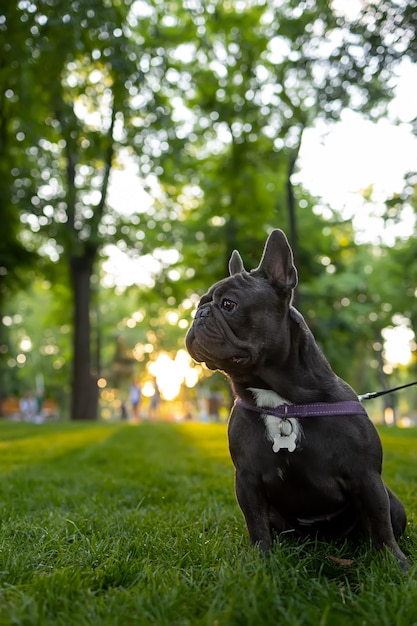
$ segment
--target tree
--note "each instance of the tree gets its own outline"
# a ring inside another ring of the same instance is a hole
[[[345,107],[356,108],[371,116],[381,115],[381,103],[388,100],[391,90],[386,78],[399,54],[390,54],[391,40],[380,33],[377,46],[369,45],[365,39],[371,26],[368,13],[361,14],[357,20],[350,20],[330,3],[317,0],[308,4],[291,1],[277,3],[195,2],[191,9],[197,36],[181,48],[168,50],[169,69],[167,79],[171,86],[172,97],[176,97],[180,121],[167,136],[171,147],[157,159],[164,171],[161,177],[167,192],[162,202],[182,207],[181,223],[175,225],[179,250],[191,266],[193,255],[201,273],[218,277],[224,274],[229,251],[238,245],[250,257],[263,240],[266,229],[278,224],[290,233],[297,257],[297,224],[304,210],[300,207],[290,209],[294,202],[292,179],[303,130],[320,118],[337,120]],[[183,12],[167,25],[163,21],[159,31],[165,35],[189,16]],[[399,16],[405,7],[401,4],[398,9]],[[180,149],[175,150],[175,138]]]
[[[265,3],[204,1],[175,5],[166,1],[128,2],[94,0],[87,5],[59,0],[43,3],[26,1],[2,8],[1,25],[8,53],[13,48],[10,67],[2,72],[9,140],[7,152],[21,155],[11,174],[12,203],[19,208],[21,224],[20,240],[27,250],[36,251],[64,270],[73,293],[73,331],[72,418],[81,419],[95,417],[97,402],[96,380],[100,369],[100,357],[93,359],[91,332],[93,290],[98,284],[98,262],[107,242],[138,254],[153,250],[159,255],[163,272],[170,263],[159,249],[176,249],[179,263],[156,281],[155,291],[173,306],[196,292],[195,267],[201,280],[223,276],[229,251],[239,246],[248,264],[257,254],[269,226],[288,224],[288,206],[296,196],[292,178],[303,129],[319,116],[337,119],[344,106],[354,106],[375,115],[382,99],[389,97],[386,74],[398,57],[387,54],[391,43],[386,35],[377,44],[367,45],[366,13],[353,23],[326,1]],[[151,210],[123,216],[112,211],[107,198],[112,172],[126,156],[137,158],[139,173],[152,192],[159,182],[157,199]],[[292,212],[293,242],[302,213],[310,214],[311,205],[307,202]]]
[[[175,133],[186,142],[180,152],[161,155],[167,193],[162,202],[183,206],[181,221],[174,225],[180,252],[177,281],[164,280],[165,290],[181,301],[181,288],[185,284],[187,296],[225,275],[230,251],[236,247],[242,250],[247,267],[252,267],[265,238],[265,231],[277,224],[289,232],[304,282],[300,290],[303,311],[315,328],[317,336],[340,373],[362,386],[365,371],[372,375],[363,363],[372,360],[373,346],[387,317],[374,298],[367,295],[367,276],[363,269],[375,261],[371,247],[355,245],[351,225],[338,226],[340,219],[335,215],[331,223],[314,218],[311,201],[295,187],[292,179],[303,130],[318,118],[337,120],[344,108],[352,107],[373,118],[382,115],[393,85],[387,79],[407,49],[412,53],[413,40],[409,33],[414,26],[405,2],[392,7],[384,3],[383,16],[389,14],[389,29],[372,3],[353,21],[326,2],[305,3],[289,2],[251,5],[211,2],[194,5],[194,19],[200,35],[183,50],[181,57],[171,53],[174,70],[170,75],[173,88],[183,87],[178,101],[183,109],[183,126],[176,126]],[[329,266],[314,262],[319,249]],[[358,348],[355,358],[345,358],[353,351],[352,336]],[[367,316],[379,323],[364,325]],[[360,373],[356,381],[352,379],[352,369]],[[348,371],[348,361],[357,365]],[[320,312],[313,320],[314,308]],[[302,251],[296,244],[302,241]]]
[[[37,261],[37,253],[28,250],[19,238],[20,223],[16,205],[12,196],[13,180],[13,171],[21,165],[22,161],[21,154],[15,141],[16,127],[18,122],[14,108],[14,103],[16,87],[19,82],[19,75],[17,63],[19,50],[20,34],[15,20],[11,20],[10,29],[10,37],[0,39],[0,178],[0,211],[2,222],[2,235],[0,239],[0,382],[0,400],[10,389],[11,383],[7,374],[7,361],[10,357],[10,347],[8,328],[4,323],[6,315],[6,303],[21,289],[25,288],[33,278],[33,269]],[[5,28],[0,23],[0,32]]]
[[[115,156],[115,124],[125,96],[125,82],[131,71],[126,42],[122,29],[127,9],[126,5],[114,6],[99,2],[90,3],[86,12],[77,13],[75,5],[58,1],[53,3],[30,7],[21,11],[21,20],[31,23],[30,36],[22,42],[31,52],[33,60],[25,77],[27,91],[18,93],[21,102],[28,98],[42,126],[42,131],[34,116],[20,118],[19,133],[24,136],[27,161],[15,179],[27,190],[24,200],[31,199],[30,213],[22,209],[22,219],[32,217],[33,245],[37,242],[47,255],[46,236],[51,244],[52,255],[67,260],[70,285],[73,291],[73,356],[71,416],[75,419],[87,419],[95,417],[97,404],[96,378],[99,372],[93,370],[90,340],[91,281],[100,243],[100,230],[107,227],[103,224],[110,174]]]
[[[143,81],[143,72],[138,66],[138,47],[129,38],[128,15],[131,3],[112,3],[96,0],[81,9],[78,3],[57,0],[49,3],[21,3],[4,7],[1,25],[9,49],[12,42],[16,44],[10,70],[4,81],[4,93],[13,105],[8,127],[12,129],[13,143],[8,149],[8,154],[19,147],[22,157],[12,173],[10,202],[20,208],[20,219],[24,227],[20,235],[27,251],[38,249],[43,257],[60,266],[67,275],[73,294],[73,351],[71,416],[75,419],[95,418],[97,406],[97,380],[100,363],[93,364],[91,340],[91,314],[92,288],[97,272],[98,254],[105,242],[124,237],[125,219],[111,211],[107,201],[111,172],[120,160],[122,147],[125,142],[124,120],[128,100],[137,94]],[[11,89],[8,80],[17,68],[18,76]],[[138,250],[144,246],[136,238],[132,246]]]

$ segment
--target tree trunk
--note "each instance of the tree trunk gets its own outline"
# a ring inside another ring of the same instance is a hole
[[[95,254],[94,250],[87,250],[83,256],[71,256],[70,261],[71,276],[74,298],[73,364],[71,398],[71,420],[92,420],[97,419],[98,399],[97,381],[91,370],[91,328],[90,317],[91,283]]]

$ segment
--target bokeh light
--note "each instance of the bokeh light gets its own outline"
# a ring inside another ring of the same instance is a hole
[[[187,387],[192,387],[197,383],[199,376],[199,372],[198,368],[192,367],[192,361],[186,350],[179,350],[174,358],[165,353],[160,353],[156,359],[149,364],[148,369],[154,378],[161,392],[162,397],[166,400],[173,400],[180,394],[181,386],[184,382]]]

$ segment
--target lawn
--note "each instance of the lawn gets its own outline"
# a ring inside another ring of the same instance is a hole
[[[35,425],[1,422],[0,427],[0,625],[107,626],[151,625],[252,626],[342,625],[411,626],[417,623],[417,582],[415,566],[405,575],[387,552],[375,553],[368,544],[358,547],[311,543],[282,542],[265,559],[249,548],[244,523],[234,498],[232,469],[223,425],[192,423],[147,423],[136,426],[93,423],[81,424],[65,423]],[[405,503],[410,519],[406,535],[400,547],[410,556],[417,554],[417,430],[383,429],[381,433],[385,452],[384,477]],[[353,559],[353,565],[342,566],[328,557]]]

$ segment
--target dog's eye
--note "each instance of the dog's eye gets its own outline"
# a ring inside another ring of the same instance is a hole
[[[230,300],[225,298],[226,299],[223,299],[221,304],[221,308],[226,311],[229,312],[233,311],[236,307],[237,305],[236,303]]]

